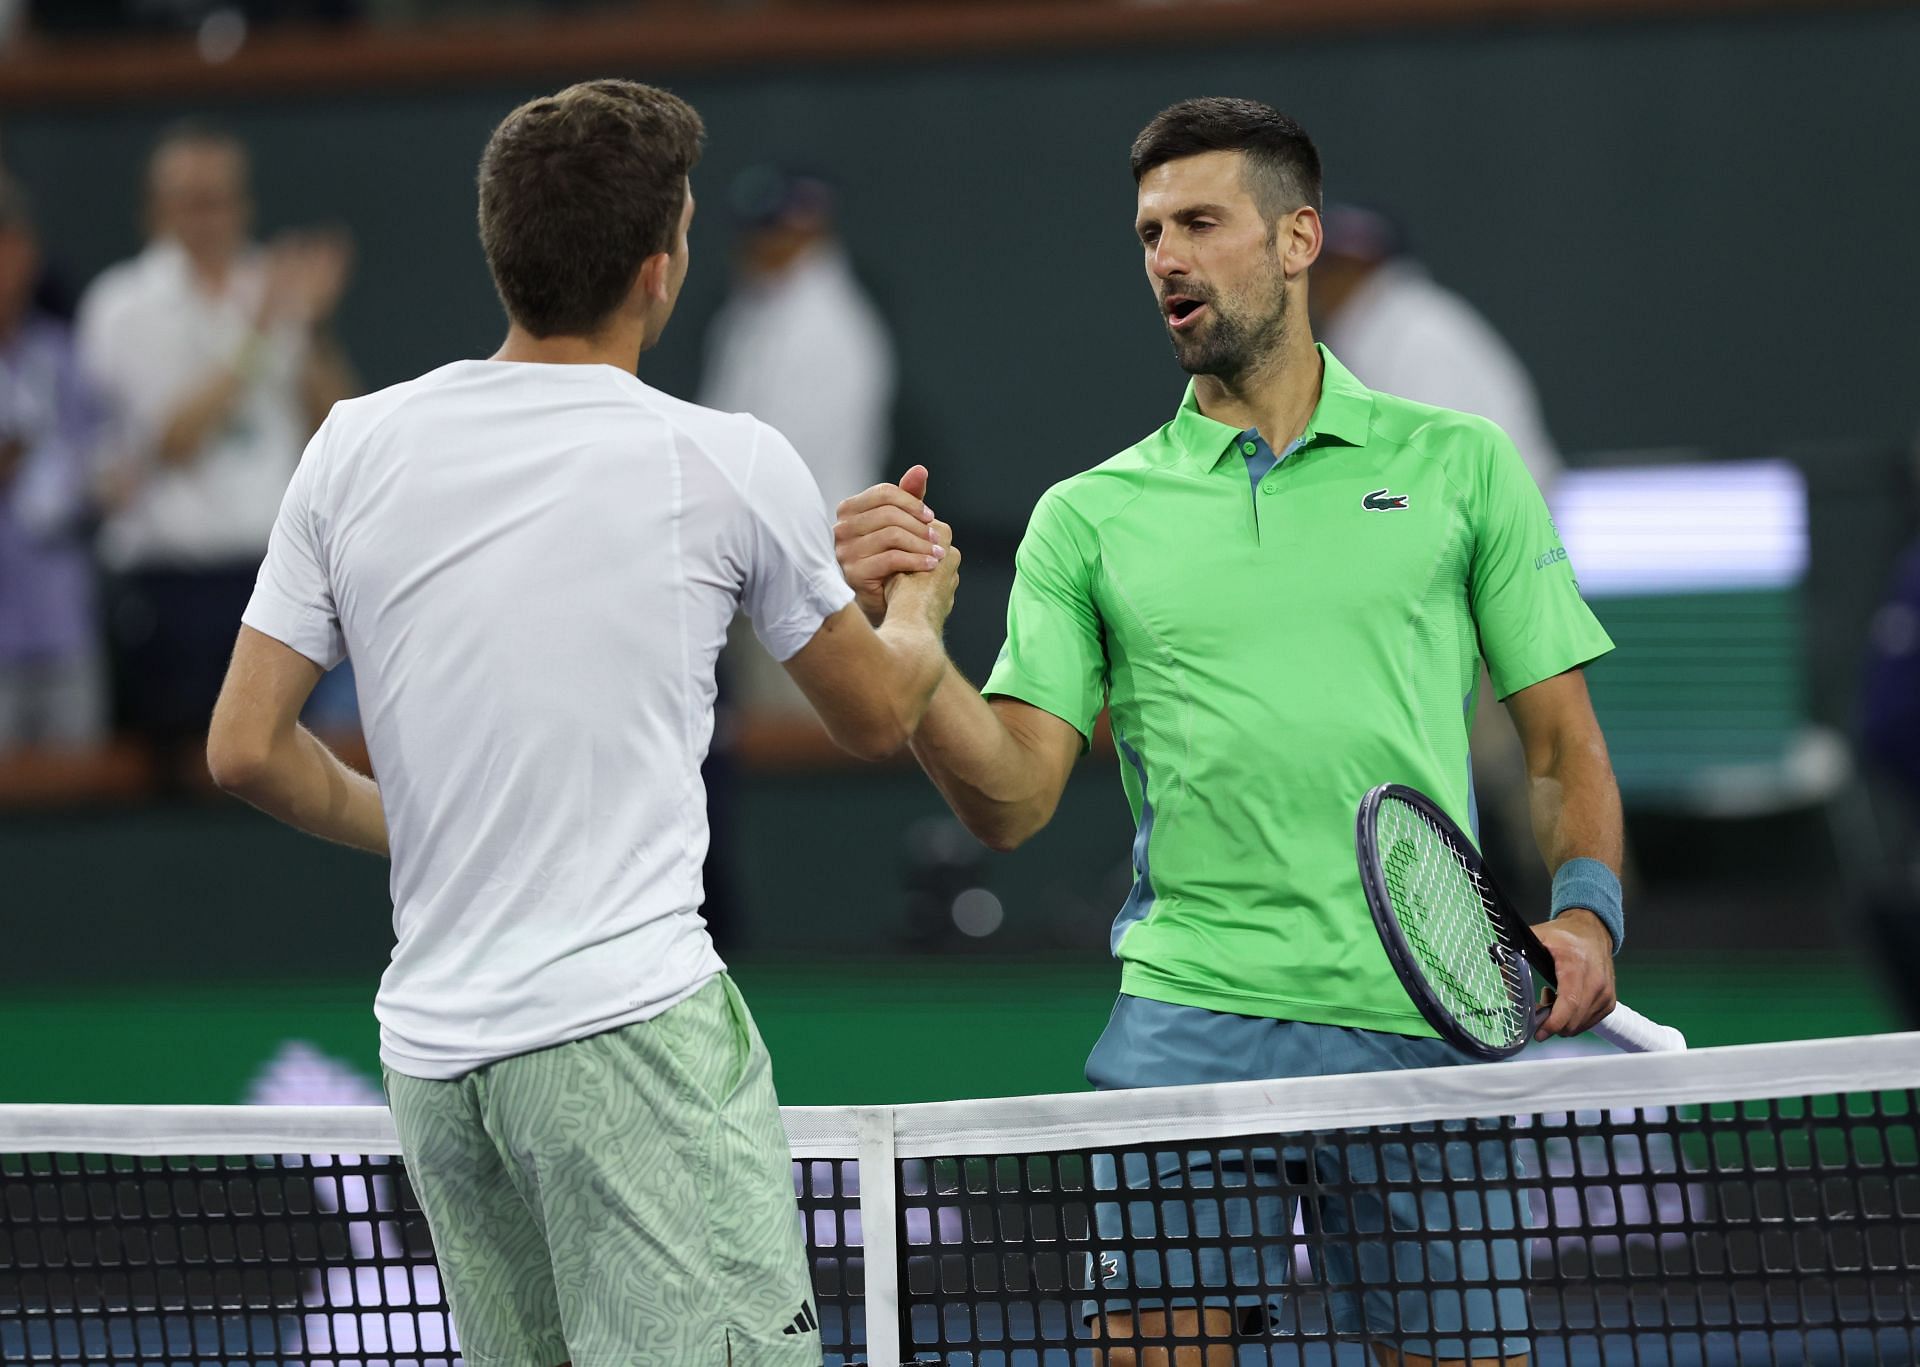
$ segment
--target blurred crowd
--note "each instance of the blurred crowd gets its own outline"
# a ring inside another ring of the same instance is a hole
[[[328,408],[359,386],[331,321],[351,275],[351,245],[343,230],[306,228],[257,239],[246,148],[214,125],[183,124],[166,131],[150,153],[143,190],[149,242],[138,256],[104,270],[69,308],[42,268],[28,192],[8,182],[0,191],[0,665],[0,750],[90,747],[112,732],[140,737],[189,770],[287,480]],[[761,165],[736,177],[725,198],[736,240],[733,290],[709,329],[701,403],[762,416],[786,434],[812,468],[829,506],[888,474],[896,363],[890,333],[835,231],[835,190],[824,177]],[[1416,398],[1488,414],[1507,427],[1544,486],[1560,464],[1526,368],[1484,317],[1418,266],[1394,220],[1375,209],[1332,206],[1315,321],[1339,354],[1370,382]],[[744,642],[722,661],[724,699],[758,713],[808,713],[785,674]],[[313,719],[352,724],[352,681],[343,669],[316,696]],[[1489,780],[1517,794],[1522,781],[1512,745],[1489,745]]]
[[[115,724],[149,740],[161,754],[184,750],[202,733],[285,486],[309,437],[335,401],[354,392],[358,382],[329,325],[351,272],[351,245],[338,230],[306,230],[255,241],[247,153],[236,138],[211,126],[188,124],[167,131],[151,153],[144,190],[148,243],[138,256],[108,268],[81,293],[71,318],[45,282],[28,191],[9,181],[0,192],[0,547],[0,752],[28,746],[69,749],[97,744]]]
[[[344,229],[308,227],[257,237],[246,147],[213,124],[181,123],[160,136],[145,166],[145,248],[75,291],[43,258],[29,190],[0,172],[0,759],[28,751],[71,756],[120,735],[144,743],[163,787],[196,785],[205,726],[288,479],[329,408],[361,387],[332,321],[352,273],[352,245]],[[738,239],[735,289],[710,330],[704,402],[773,419],[809,461],[830,504],[880,479],[886,462],[895,368],[891,338],[834,232],[834,192],[823,179],[764,165],[741,175],[728,198]],[[795,706],[791,685],[753,649],[735,650],[725,664],[730,702],[777,713]],[[307,713],[320,729],[349,730],[356,721],[349,663],[323,681]]]
[[[0,173],[0,760],[23,751],[73,753],[121,736],[140,742],[166,788],[199,783],[201,737],[287,481],[329,408],[361,387],[333,320],[352,276],[353,248],[344,229],[312,226],[257,235],[246,147],[218,126],[188,122],[167,130],[152,147],[143,182],[146,246],[78,289],[42,260],[31,191]],[[732,290],[709,327],[699,402],[756,414],[783,431],[812,468],[828,506],[890,474],[896,358],[890,330],[836,231],[836,192],[826,177],[765,165],[738,175],[722,199],[735,242]],[[1330,204],[1313,298],[1315,332],[1371,386],[1491,417],[1509,432],[1539,484],[1550,493],[1562,467],[1528,368],[1486,317],[1419,263],[1402,223],[1375,207]],[[1900,568],[1876,627],[1861,713],[1865,757],[1894,790],[1920,795],[1920,548]],[[721,660],[722,713],[708,773],[718,854],[727,844],[731,718],[747,713],[810,725],[810,712],[783,672],[743,637]],[[1504,867],[1530,870],[1525,771],[1503,709],[1481,707],[1474,734],[1476,778],[1488,843],[1508,848]],[[356,723],[350,663],[322,683],[307,718],[320,729],[348,733]],[[724,858],[710,868],[715,902],[726,901]]]
[[[143,190],[148,241],[138,256],[105,269],[70,306],[42,264],[28,191],[0,184],[0,674],[0,750],[89,747],[114,731],[137,736],[183,759],[203,729],[286,482],[327,410],[359,385],[332,323],[353,264],[344,230],[305,228],[256,238],[246,147],[219,127],[189,122],[166,131],[150,153]],[[728,411],[751,411],[784,431],[810,465],[829,506],[888,474],[896,364],[890,332],[835,231],[835,192],[825,177],[760,165],[737,176],[725,199],[736,237],[733,290],[709,328],[700,402]],[[1404,395],[1493,415],[1510,430],[1543,486],[1559,465],[1526,369],[1483,317],[1414,262],[1394,221],[1376,210],[1333,206],[1316,323],[1358,373]],[[728,653],[723,684],[730,703],[760,712],[806,713],[784,673],[746,646]],[[351,681],[344,674],[324,685],[314,705],[321,722],[352,723]]]

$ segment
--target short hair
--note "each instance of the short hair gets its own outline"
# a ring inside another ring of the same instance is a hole
[[[1215,151],[1237,151],[1246,155],[1247,188],[1269,221],[1303,206],[1320,208],[1322,175],[1319,154],[1307,132],[1292,118],[1260,102],[1238,98],[1210,97],[1182,101],[1161,111],[1138,135],[1131,148],[1131,165],[1136,184],[1153,168],[1174,160]]]
[[[699,159],[705,128],[690,105],[664,90],[627,80],[605,79],[582,83],[519,106],[493,132],[479,165],[478,218],[481,241],[498,294],[510,319],[536,337],[591,335],[603,325],[631,288],[636,274],[647,257],[672,249],[686,199],[686,178]]]

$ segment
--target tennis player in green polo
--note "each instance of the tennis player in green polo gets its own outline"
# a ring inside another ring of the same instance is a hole
[[[1162,321],[1191,383],[1172,421],[1128,450],[1048,490],[1018,552],[1005,646],[983,690],[950,671],[913,742],[918,758],[964,824],[993,849],[1012,849],[1045,825],[1105,706],[1136,823],[1133,886],[1111,932],[1122,994],[1087,1067],[1095,1086],[1115,1088],[1422,1067],[1468,1061],[1434,1036],[1400,986],[1378,941],[1356,872],[1352,819],[1362,794],[1384,780],[1415,785],[1469,827],[1473,819],[1467,740],[1481,658],[1525,743],[1540,849],[1556,876],[1551,917],[1539,932],[1555,957],[1559,992],[1542,1034],[1584,1032],[1613,1005],[1622,835],[1618,794],[1580,669],[1612,645],[1584,603],[1542,498],[1507,438],[1492,422],[1371,391],[1310,336],[1306,292],[1321,240],[1319,155],[1296,122],[1252,101],[1204,98],[1164,110],[1135,141],[1136,231]],[[1384,1362],[1526,1361],[1523,1241],[1494,1241],[1492,1283],[1448,1297],[1393,1295],[1385,1250],[1363,1243],[1327,1270],[1343,1332],[1371,1331]],[[883,616],[886,580],[926,563],[925,468],[843,503],[836,532],[842,566],[870,617]],[[1110,1263],[1099,1279],[1105,1336],[1263,1331],[1236,1301],[1140,1295],[1149,1279]],[[1495,1190],[1468,1224],[1515,1229],[1512,1195]],[[1451,1176],[1432,1142],[1389,1180]],[[1455,1244],[1429,1233],[1419,1250],[1436,1281],[1455,1264]],[[1393,1227],[1423,1228],[1411,1194]],[[1134,1363],[1133,1348],[1108,1348],[1109,1367]],[[1288,1213],[1272,1209],[1261,1218],[1284,1237]]]

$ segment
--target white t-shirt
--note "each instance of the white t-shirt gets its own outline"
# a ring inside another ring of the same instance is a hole
[[[853,598],[837,567],[822,497],[791,445],[765,423],[680,402],[611,367],[463,361],[333,409],[291,481],[245,622],[327,668],[350,655],[390,836],[396,946],[376,1001],[385,1064],[408,1076],[453,1078],[489,1062],[648,1019],[691,995],[722,967],[698,914],[708,833],[699,767],[712,734],[715,658],[736,608],[745,608],[768,651],[784,661]]]
[[[1415,261],[1395,260],[1381,265],[1361,284],[1322,330],[1328,347],[1366,386],[1393,395],[1486,417],[1506,431],[1538,486],[1549,492],[1562,467],[1561,457],[1546,427],[1535,386],[1523,363],[1490,323],[1461,296],[1437,283]]]
[[[265,284],[263,259],[255,252],[235,264],[223,294],[211,296],[195,279],[184,250],[165,240],[102,274],[81,303],[77,332],[82,365],[106,402],[112,422],[109,459],[145,470],[129,503],[109,517],[100,534],[101,557],[113,568],[192,568],[252,561],[260,555],[311,425],[299,384],[309,345],[299,328],[281,328],[268,337],[256,356],[249,384],[229,418],[184,466],[159,467],[156,452],[165,427],[182,403],[236,356],[252,330]]]

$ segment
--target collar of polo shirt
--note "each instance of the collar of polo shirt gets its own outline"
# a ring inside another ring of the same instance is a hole
[[[1361,447],[1367,443],[1373,405],[1373,394],[1321,344],[1315,344],[1323,364],[1322,392],[1302,440],[1303,449],[1324,440]],[[1199,408],[1191,380],[1169,433],[1177,449],[1186,457],[1211,470],[1235,450],[1242,430],[1204,415]]]

